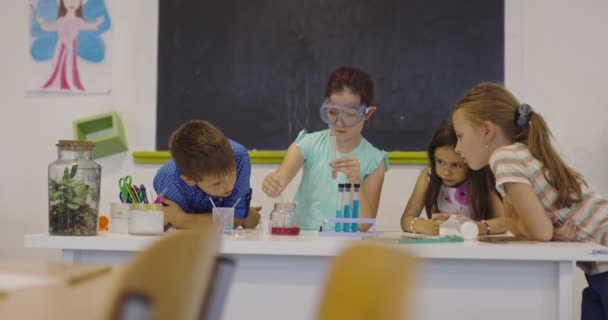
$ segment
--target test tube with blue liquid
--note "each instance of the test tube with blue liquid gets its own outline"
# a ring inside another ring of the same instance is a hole
[[[336,213],[336,218],[342,218],[343,195],[344,188],[344,184],[338,184],[337,204]],[[338,222],[336,222],[335,227],[335,232],[341,232],[342,230],[342,223]]]
[[[351,216],[351,205],[352,201],[351,190],[351,184],[346,182],[344,192],[342,197],[343,203],[343,217],[346,218],[350,218]],[[348,223],[344,223],[343,226],[343,231],[346,232],[350,232],[350,226],[352,226]]]
[[[358,218],[359,216],[359,194],[360,184],[354,184],[353,194],[352,203],[352,218]],[[358,230],[358,224],[356,223],[352,223],[351,226],[351,232],[357,232]]]

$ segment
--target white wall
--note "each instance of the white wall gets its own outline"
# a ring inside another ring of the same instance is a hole
[[[56,140],[72,137],[71,122],[75,119],[113,110],[118,111],[124,123],[131,152],[153,150],[155,135],[155,71],[157,12],[155,5],[158,0],[106,0],[111,11],[113,26],[112,77],[113,83],[111,95],[92,96],[26,95],[28,51],[28,6],[24,0],[5,0],[0,2],[0,38],[4,40],[0,63],[0,94],[4,119],[0,132],[4,136],[0,192],[2,211],[0,225],[0,258],[57,258],[57,252],[42,250],[26,250],[22,247],[24,234],[47,230],[47,165],[56,159]],[[608,94],[608,44],[605,33],[608,29],[608,1],[602,0],[506,0],[506,83],[522,101],[528,102],[537,111],[544,115],[552,130],[566,159],[587,178],[588,182],[602,194],[608,195],[608,177],[603,168],[608,159],[608,144],[606,123]],[[399,230],[399,217],[411,192],[418,166],[392,166],[386,177],[382,196],[378,226],[382,230]],[[150,183],[158,165],[135,165],[129,153],[124,153],[98,160],[103,167],[101,211],[106,212],[111,201],[117,200],[117,178],[129,173],[138,181]],[[262,196],[259,186],[264,175],[276,166],[254,164],[251,183],[254,190],[254,201],[269,210],[273,201]],[[296,191],[293,185],[288,191],[292,194]]]

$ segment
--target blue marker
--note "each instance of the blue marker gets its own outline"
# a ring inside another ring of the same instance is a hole
[[[354,188],[352,206],[352,218],[358,218],[359,216],[359,192],[360,184],[354,184]],[[351,231],[353,232],[357,232],[358,230],[358,224],[356,223],[352,223],[351,226]]]
[[[148,197],[147,196],[147,192],[145,187],[142,183],[140,186],[140,191],[142,195],[143,199],[143,203],[149,203]]]
[[[351,184],[346,182],[343,197],[343,204],[344,202],[343,209],[343,217],[346,218],[350,218],[351,202],[352,198],[351,197]],[[344,223],[343,226],[343,231],[346,232],[350,232],[350,224],[348,223]]]
[[[344,188],[344,184],[338,184],[337,205],[336,214],[336,218],[342,218],[342,205],[343,199],[342,195]],[[339,222],[336,222],[335,227],[335,232],[341,232],[341,225],[343,225]]]

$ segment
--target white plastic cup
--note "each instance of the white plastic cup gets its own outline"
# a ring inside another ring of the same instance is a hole
[[[129,232],[129,219],[127,218],[119,218],[111,217],[109,220],[109,230],[107,230],[111,233],[120,234],[128,234]]]
[[[225,235],[233,235],[234,223],[233,225],[234,217],[234,208],[230,207],[213,207],[212,212],[213,224],[219,226],[221,231]]]
[[[110,233],[125,234],[129,233],[128,225],[129,225],[129,203],[121,203],[115,202],[110,204],[109,231]]]
[[[129,205],[131,204],[125,203],[114,202],[110,204],[110,218],[121,218],[128,219],[129,217]]]

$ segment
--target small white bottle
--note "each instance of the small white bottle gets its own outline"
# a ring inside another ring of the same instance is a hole
[[[466,240],[474,240],[478,236],[479,230],[476,224],[471,220],[465,217],[459,216],[453,214],[445,221],[440,225],[439,230],[439,236],[460,236]]]
[[[474,221],[468,220],[461,224],[460,229],[460,233],[464,240],[475,240],[477,237],[479,233],[479,229],[477,225]]]

